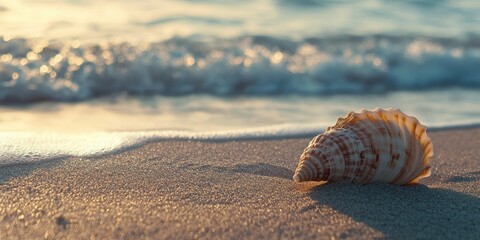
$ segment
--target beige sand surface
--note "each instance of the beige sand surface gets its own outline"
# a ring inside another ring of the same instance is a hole
[[[415,186],[399,186],[376,184],[363,186],[343,183],[326,184],[310,183],[296,184],[291,178],[299,156],[310,139],[297,139],[254,141],[207,142],[167,141],[148,144],[137,149],[98,158],[74,158],[33,165],[0,167],[0,239],[247,239],[358,239],[377,238],[400,239],[480,239],[480,129],[471,129],[430,132],[435,150],[433,175]]]

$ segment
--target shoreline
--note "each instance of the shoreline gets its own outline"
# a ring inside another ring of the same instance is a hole
[[[358,185],[343,183],[294,183],[291,179],[299,156],[311,138],[293,138],[264,140],[202,141],[168,140],[149,142],[139,147],[95,157],[78,157],[31,164],[0,167],[0,239],[42,238],[47,239],[129,238],[164,239],[227,239],[231,238],[252,239],[264,238],[277,239],[293,238],[336,239],[376,238],[402,239],[406,238],[471,239],[480,236],[480,166],[477,147],[480,143],[480,127],[463,129],[428,130],[434,145],[432,176],[413,186],[397,186],[385,184]]]
[[[126,131],[122,132],[112,131],[89,132],[85,133],[77,132],[69,132],[65,133],[57,132],[10,132],[0,131],[0,151],[2,155],[0,159],[0,168],[5,167],[31,164],[36,165],[53,161],[76,157],[87,158],[100,158],[106,156],[118,154],[138,148],[148,144],[163,142],[171,142],[194,141],[210,143],[222,143],[234,141],[276,141],[288,139],[294,139],[311,138],[324,131],[326,127],[301,126],[288,124],[286,125],[277,125],[266,127],[221,131],[191,132],[187,131]],[[448,131],[473,130],[480,128],[480,123],[468,123],[468,124],[426,128],[429,133]],[[11,147],[19,144],[18,150]],[[22,152],[29,152],[25,158]]]

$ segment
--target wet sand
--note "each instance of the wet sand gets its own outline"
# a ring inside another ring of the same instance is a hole
[[[71,158],[64,160],[53,160],[48,163],[0,167],[0,239],[263,239],[368,239],[377,238],[400,239],[480,239],[480,128],[428,132],[434,142],[433,175],[414,186],[396,186],[384,184],[358,185],[344,183],[322,184],[312,182],[299,184],[291,180],[299,156],[310,139],[265,140],[214,142],[165,141],[152,143],[120,153],[94,158]]]

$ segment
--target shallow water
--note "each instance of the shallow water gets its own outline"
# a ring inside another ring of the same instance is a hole
[[[451,90],[416,92],[400,92],[384,95],[370,95],[358,96],[342,95],[323,97],[302,97],[298,96],[221,98],[209,96],[157,97],[139,97],[120,96],[98,99],[80,103],[40,103],[32,105],[1,107],[2,115],[0,119],[0,165],[32,162],[68,156],[89,156],[114,152],[150,141],[161,140],[204,140],[213,141],[297,137],[311,137],[323,131],[326,127],[335,123],[337,118],[345,115],[350,110],[359,111],[364,108],[371,109],[375,107],[398,107],[407,114],[415,116],[430,129],[440,129],[454,126],[477,125],[480,121],[480,95],[477,91],[461,90]]]
[[[322,129],[335,123],[337,118],[344,116],[350,111],[359,111],[378,107],[387,108],[398,108],[408,114],[416,117],[424,124],[432,128],[438,128],[459,125],[472,124],[480,122],[480,94],[475,90],[453,89],[411,92],[407,91],[386,94],[366,95],[300,96],[296,95],[280,96],[241,96],[228,98],[203,95],[172,97],[153,96],[135,97],[124,95],[95,99],[78,103],[46,102],[24,105],[12,105],[0,107],[2,114],[0,118],[0,131],[68,132],[121,131],[143,131],[158,130],[162,131],[175,130],[195,133],[271,127],[294,128],[300,126],[313,126]]]

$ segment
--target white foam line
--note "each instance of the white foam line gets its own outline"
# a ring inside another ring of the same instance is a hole
[[[50,159],[55,159],[72,156],[84,157],[89,156],[97,156],[116,152],[139,146],[148,142],[167,140],[223,141],[246,140],[277,139],[299,137],[311,137],[324,131],[325,127],[314,124],[285,124],[266,127],[237,130],[202,132],[174,131],[152,131],[130,132],[103,132],[81,133],[56,133],[34,132],[0,132],[0,166],[38,162]],[[450,129],[459,129],[473,127],[480,127],[480,122],[465,122],[465,123],[453,125],[431,125],[427,128],[434,131]]]
[[[299,125],[288,124],[265,127],[239,130],[202,132],[174,131],[152,131],[130,132],[103,132],[81,133],[57,133],[35,132],[0,132],[0,166],[36,162],[49,159],[54,159],[71,156],[78,156],[80,157],[102,155],[122,150],[141,145],[147,142],[166,140],[187,140],[210,141],[240,140],[259,139],[276,139],[281,138],[306,136],[323,131],[324,127],[310,124],[303,126]]]

